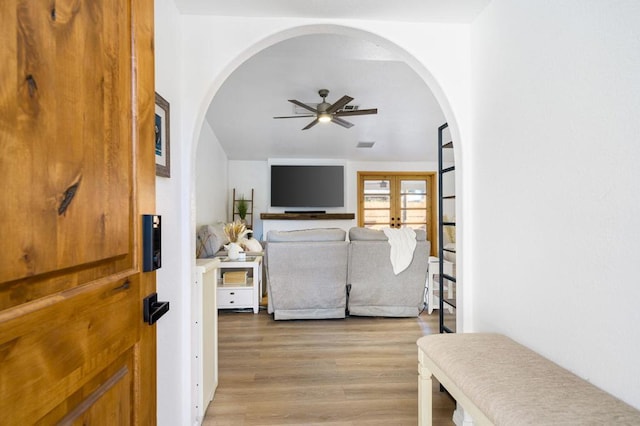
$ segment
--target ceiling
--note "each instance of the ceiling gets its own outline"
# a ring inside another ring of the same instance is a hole
[[[265,160],[269,158],[299,158],[345,159],[355,161],[437,161],[437,129],[445,120],[442,111],[430,90],[416,73],[393,53],[369,41],[336,34],[315,34],[288,39],[263,50],[239,66],[225,81],[212,100],[206,118],[230,160]],[[467,0],[457,1],[415,0],[395,2],[372,0],[325,0],[321,1],[281,0],[266,2],[259,0],[222,1],[218,0],[175,0],[182,13],[233,16],[278,16],[357,17],[368,19],[412,20],[470,22],[490,0]],[[288,98],[311,104],[320,102],[319,89],[329,89],[328,103],[333,103],[345,94],[355,98],[349,105],[357,105],[360,109],[378,108],[378,115],[346,117],[354,126],[348,129],[332,123],[319,124],[308,130],[301,130],[312,118],[273,119],[274,116],[296,115]],[[358,142],[375,142],[372,148],[356,148]]]
[[[226,0],[174,0],[181,13],[224,16],[330,18],[418,22],[449,22],[470,23],[483,9],[491,0],[402,0],[396,1],[380,0]]]

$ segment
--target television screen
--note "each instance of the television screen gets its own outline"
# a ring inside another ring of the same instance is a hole
[[[344,166],[325,166],[271,165],[271,207],[344,207]]]

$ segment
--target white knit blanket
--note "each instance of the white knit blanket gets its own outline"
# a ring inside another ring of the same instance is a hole
[[[416,245],[416,235],[414,229],[406,227],[397,229],[393,228],[384,228],[382,229],[386,236],[391,247],[390,250],[390,259],[393,269],[395,275],[397,275],[408,267],[412,263],[413,255]]]

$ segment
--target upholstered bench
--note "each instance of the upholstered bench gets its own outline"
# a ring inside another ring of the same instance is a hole
[[[424,336],[417,341],[419,362],[419,425],[432,425],[432,374],[473,419],[477,425],[640,425],[640,412],[634,408],[507,337],[497,334],[470,333],[466,334],[440,334]]]

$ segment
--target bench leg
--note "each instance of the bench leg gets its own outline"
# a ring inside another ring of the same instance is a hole
[[[418,395],[418,426],[432,426],[432,373],[420,361],[418,367],[419,372]],[[419,361],[423,355],[419,350]]]

